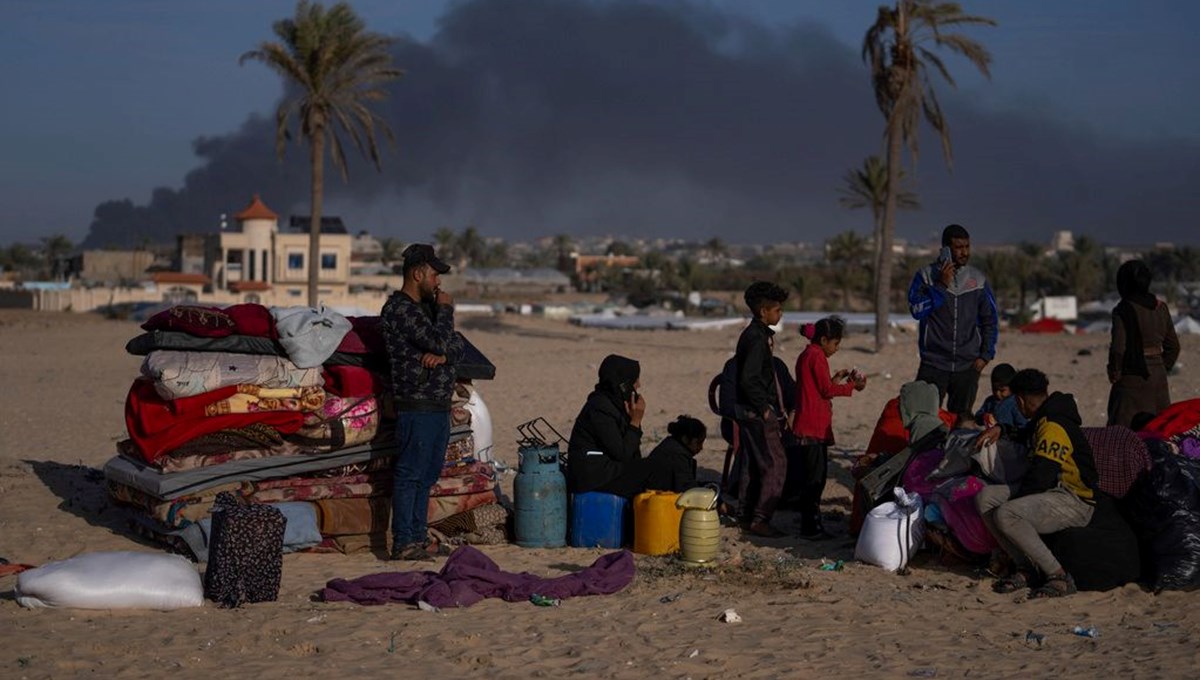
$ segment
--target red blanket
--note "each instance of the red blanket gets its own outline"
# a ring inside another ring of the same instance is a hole
[[[1142,429],[1141,433],[1161,439],[1169,439],[1188,431],[1200,424],[1200,399],[1193,399],[1173,404],[1159,414],[1147,425]]]
[[[300,429],[305,414],[289,411],[273,411],[212,416],[204,416],[202,407],[196,416],[190,404],[184,408],[160,397],[155,390],[152,381],[139,379],[130,388],[125,407],[125,416],[128,432],[142,458],[150,463],[179,446],[199,436],[258,423],[268,425],[285,434],[293,433]],[[211,395],[222,394],[222,389],[187,399],[211,399]],[[190,414],[182,416],[179,411]]]

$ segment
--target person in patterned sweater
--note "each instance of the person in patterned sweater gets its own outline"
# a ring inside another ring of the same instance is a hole
[[[439,477],[449,439],[451,398],[456,380],[456,365],[463,353],[463,339],[455,332],[453,299],[440,288],[440,276],[451,268],[438,258],[432,246],[425,244],[412,244],[403,253],[403,286],[385,302],[380,315],[389,357],[397,417],[396,441],[399,448],[394,464],[392,528],[393,544],[390,556],[393,560],[431,560],[435,554],[446,552],[443,545],[433,552],[428,541],[427,516],[430,489]]]

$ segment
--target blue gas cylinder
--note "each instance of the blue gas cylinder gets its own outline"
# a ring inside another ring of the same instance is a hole
[[[515,510],[514,531],[517,545],[524,547],[562,547],[566,544],[567,522],[567,497],[565,477],[560,467],[560,456],[558,446],[529,446],[518,450],[519,462],[518,472],[514,482],[514,500]]]

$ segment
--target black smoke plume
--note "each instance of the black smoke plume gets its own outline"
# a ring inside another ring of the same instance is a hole
[[[351,229],[410,240],[425,239],[437,227],[475,225],[485,234],[521,239],[555,233],[667,236],[746,242],[820,240],[847,228],[869,229],[869,215],[839,208],[836,193],[844,172],[882,149],[882,124],[857,48],[840,43],[819,25],[801,24],[776,30],[704,7],[632,1],[476,0],[452,6],[428,44],[401,37],[394,50],[396,63],[407,71],[383,107],[399,141],[397,150],[385,152],[383,173],[352,157],[349,184],[327,171],[327,213],[341,215]],[[1113,242],[1143,242],[1148,231],[1158,240],[1195,241],[1200,154],[1196,141],[1136,142],[1106,139],[1031,115],[991,113],[940,88],[955,144],[955,173],[945,172],[934,139],[926,139],[914,179],[924,210],[900,216],[900,235],[923,237],[951,221],[966,224],[981,241],[1044,240],[1054,229],[1071,229]],[[308,176],[303,148],[292,146],[283,164],[274,155],[272,120],[253,116],[235,133],[194,142],[200,163],[177,190],[158,188],[147,205],[112,200],[97,207],[86,245],[97,246],[169,241],[177,233],[213,231],[220,213],[236,213],[255,192],[280,214],[307,214]]]

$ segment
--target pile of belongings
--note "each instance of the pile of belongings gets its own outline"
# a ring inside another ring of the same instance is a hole
[[[1142,554],[1143,578],[1154,591],[1200,589],[1200,398],[1174,403],[1138,431],[1147,446],[1150,460],[1149,470],[1138,478],[1126,500],[1126,512],[1137,532]]]
[[[271,504],[285,516],[284,551],[385,551],[390,528],[395,419],[387,354],[378,316],[346,317],[324,307],[266,307],[252,303],[222,308],[181,305],[162,311],[141,325],[145,332],[127,343],[127,352],[145,358],[127,396],[125,416],[129,438],[118,443],[118,453],[103,468],[109,493],[119,503],[137,508],[134,529],[206,562],[217,494],[230,491],[242,503]],[[452,406],[452,428],[443,473],[432,491],[428,520],[446,536],[474,542],[503,542],[508,511],[500,505],[492,457],[490,414],[472,383],[494,378],[495,367],[467,340]]]
[[[895,403],[885,407],[868,451],[882,450],[881,455],[865,454],[855,463],[854,477],[864,484],[873,472],[909,453],[908,459],[894,468],[901,488],[922,498],[924,537],[948,564],[983,564],[998,545],[979,515],[973,498],[988,484],[1019,484],[1027,465],[1027,455],[1022,442],[1006,438],[981,449],[975,445],[980,430],[954,427],[948,413],[939,410],[937,387],[921,381],[904,384]],[[1122,511],[1151,467],[1151,457],[1142,438],[1125,426],[1082,428],[1094,458],[1101,492],[1089,525],[1046,535],[1046,544],[1075,579],[1080,590],[1107,590],[1137,580],[1141,572],[1138,538]],[[870,507],[869,494],[856,494],[856,502]],[[905,434],[909,445],[899,454],[888,451],[902,445]]]

